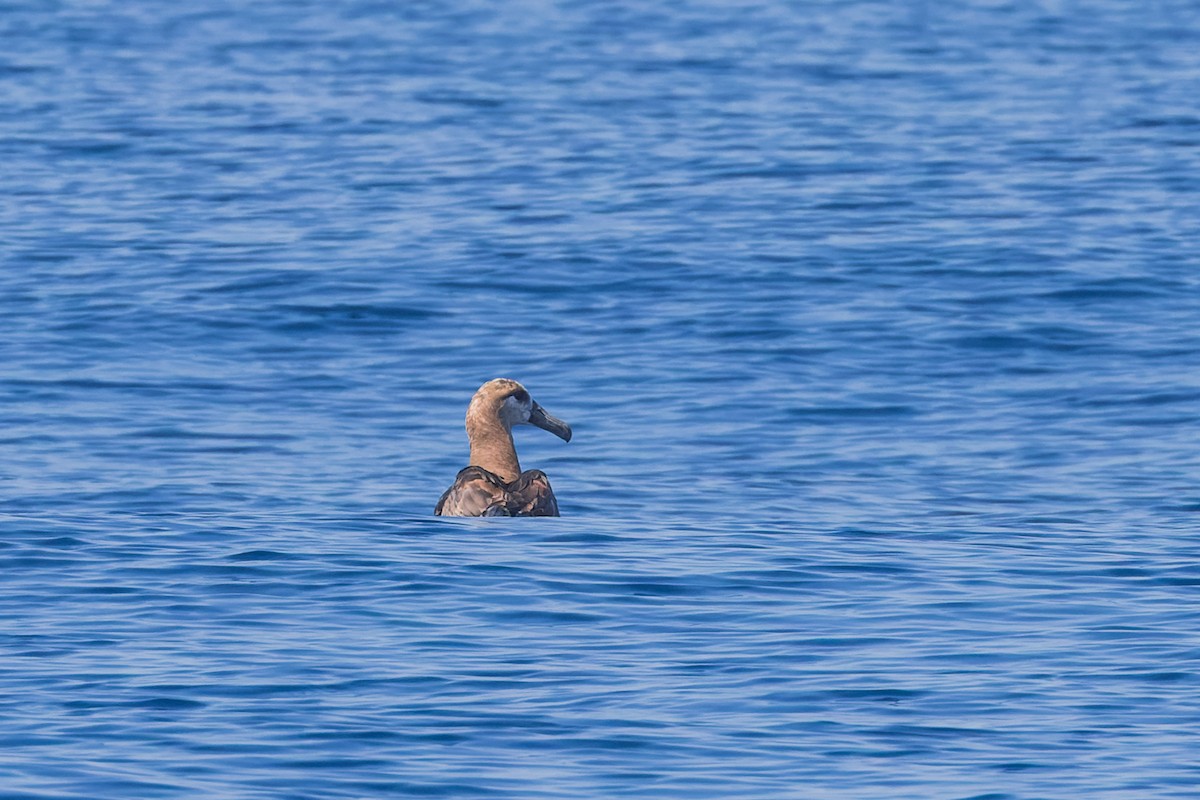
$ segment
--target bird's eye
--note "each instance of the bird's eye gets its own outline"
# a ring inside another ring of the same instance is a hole
[[[528,404],[530,400],[530,396],[525,390],[519,390],[512,395],[521,405]]]

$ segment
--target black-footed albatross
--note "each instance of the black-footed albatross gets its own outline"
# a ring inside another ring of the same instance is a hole
[[[546,474],[536,469],[522,472],[518,461],[511,430],[514,425],[531,424],[553,433],[568,442],[573,434],[569,425],[549,414],[531,398],[529,393],[519,382],[500,377],[487,382],[473,396],[466,414],[466,428],[470,444],[470,464],[458,473],[454,483],[440,498],[434,512],[438,516],[559,516],[557,502]]]

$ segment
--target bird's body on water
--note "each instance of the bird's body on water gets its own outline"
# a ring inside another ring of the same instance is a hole
[[[469,405],[466,416],[466,426],[471,448],[469,465],[459,472],[453,484],[439,499],[434,514],[441,516],[559,516],[558,505],[546,474],[539,470],[521,471],[512,436],[512,426],[530,424],[553,433],[568,442],[573,434],[569,425],[548,413],[532,399],[528,391],[517,381],[501,378],[488,381],[476,392]]]

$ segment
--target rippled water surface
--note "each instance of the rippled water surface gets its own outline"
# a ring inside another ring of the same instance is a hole
[[[1106,798],[1200,798],[1200,279],[1196,252],[1200,174],[1200,7],[1190,2],[544,2],[20,2],[0,8],[0,799],[137,798]],[[556,520],[440,520],[430,510],[468,454],[461,418],[473,389],[491,377],[513,376],[576,431],[569,445],[532,428],[517,433],[523,464],[549,472],[565,516]]]

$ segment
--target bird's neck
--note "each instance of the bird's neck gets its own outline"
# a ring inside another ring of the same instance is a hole
[[[510,429],[499,418],[483,418],[468,418],[466,427],[470,443],[470,465],[478,466],[495,474],[508,484],[520,477],[521,471]]]

